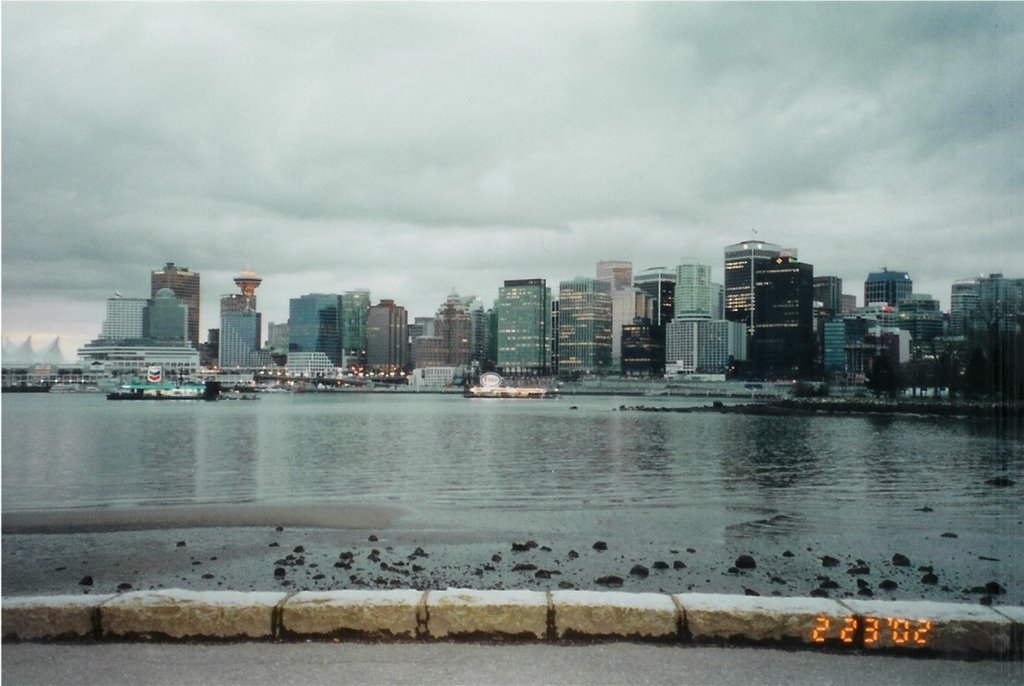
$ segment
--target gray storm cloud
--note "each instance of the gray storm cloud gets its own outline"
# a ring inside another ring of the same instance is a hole
[[[859,293],[867,272],[883,265],[910,270],[917,289],[947,301],[952,280],[990,270],[1019,274],[1024,158],[1024,10],[1016,4],[534,4],[5,3],[3,11],[3,309],[5,335],[53,332],[85,339],[98,333],[104,300],[115,287],[140,296],[148,291],[148,271],[171,259],[203,273],[203,329],[216,326],[217,296],[233,289],[230,275],[250,265],[265,277],[260,297],[266,320],[286,320],[288,298],[307,292],[371,287],[374,297],[394,297],[416,315],[430,314],[453,287],[491,301],[504,278],[543,277],[553,281],[591,272],[598,258],[632,259],[638,269],[691,255],[721,269],[721,247],[752,234],[797,248],[818,272],[843,276],[847,293]]]

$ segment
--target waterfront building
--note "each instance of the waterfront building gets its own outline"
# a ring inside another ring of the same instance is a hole
[[[77,354],[84,367],[101,368],[107,374],[142,376],[150,366],[160,366],[166,379],[197,374],[200,368],[200,354],[186,342],[179,345],[168,344],[164,345],[139,343],[131,345],[125,345],[119,342],[97,339],[78,349]]]
[[[781,254],[782,248],[776,244],[759,241],[746,241],[726,246],[724,250],[725,296],[725,319],[743,323],[747,326],[748,335],[752,335],[755,328],[755,318],[754,313],[756,297],[755,275],[758,268],[770,265],[773,260]],[[795,259],[797,251],[793,250],[788,253]]]
[[[411,374],[408,380],[409,385],[419,388],[442,388],[452,386],[460,371],[458,368],[449,366],[434,366],[432,367],[415,368]]]
[[[864,299],[865,305],[877,302],[883,302],[894,308],[900,300],[908,299],[912,292],[913,284],[908,273],[901,271],[891,271],[883,267],[882,272],[870,272],[864,284]]]
[[[286,371],[289,376],[316,377],[328,377],[336,378],[336,370],[334,364],[324,352],[288,352],[286,360]]]
[[[105,341],[115,341],[140,340],[145,338],[147,330],[147,320],[149,300],[144,298],[127,298],[116,292],[115,297],[109,298],[106,302],[106,318],[103,323],[99,339]]]
[[[407,313],[404,307],[396,304],[392,299],[381,299],[377,305],[370,306],[367,313],[366,335],[367,339],[367,367],[373,371],[386,373],[402,371],[408,366],[408,350]]]
[[[644,270],[635,276],[633,285],[647,295],[648,309],[644,316],[650,319],[652,326],[662,327],[673,318],[675,313],[674,302],[676,271],[663,267],[653,267]]]
[[[176,341],[184,345],[187,341],[188,328],[187,314],[189,309],[169,288],[161,288],[148,306],[148,338],[156,340]]]
[[[629,288],[633,286],[632,277],[632,263],[628,261],[614,260],[598,261],[596,268],[596,278],[609,284],[612,290],[623,288]]]
[[[367,314],[370,303],[370,291],[365,289],[356,289],[344,292],[341,296],[341,366],[348,368],[363,368],[366,363],[366,328]]]
[[[342,296],[335,294],[313,293],[290,299],[288,325],[289,337],[288,352],[324,352],[335,366],[342,366],[342,339],[341,328]]]
[[[815,301],[822,303],[822,307],[828,314],[828,316],[834,317],[843,314],[843,306],[842,279],[838,277],[826,275],[824,276],[815,276],[813,283]]]
[[[742,361],[746,359],[746,329],[743,323],[724,320],[714,320],[707,317],[677,317],[666,326],[665,341],[665,358],[666,374],[670,365],[675,373],[690,374],[725,374],[731,361]]]
[[[545,279],[524,279],[520,280],[506,280],[500,289],[494,309],[496,329],[495,361],[498,371],[502,374],[511,376],[528,375],[547,375],[550,371],[552,329],[551,324],[551,290],[547,287]]]
[[[703,318],[712,319],[714,307],[712,299],[711,278],[710,266],[699,263],[696,259],[684,258],[676,269],[675,296],[674,295],[675,318],[691,319],[696,318]]]
[[[161,288],[169,288],[188,308],[188,339],[193,347],[198,350],[199,346],[200,316],[200,274],[192,271],[185,267],[178,267],[172,262],[168,262],[162,269],[152,270],[151,275],[151,288],[150,297],[154,299]]]
[[[612,308],[611,289],[608,282],[584,277],[560,282],[558,306],[558,371],[563,375],[578,373],[605,373],[610,369],[612,345]]]
[[[778,255],[768,264],[758,268],[755,277],[755,294],[754,333],[750,342],[750,358],[759,376],[771,379],[793,379],[808,378],[813,372],[815,355],[813,279],[813,265],[799,262],[793,257]]]

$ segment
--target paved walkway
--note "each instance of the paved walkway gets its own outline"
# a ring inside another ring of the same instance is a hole
[[[111,643],[69,644],[4,644],[2,648],[2,678],[6,684],[131,684],[135,685],[246,684],[330,684],[334,686],[353,684],[629,684],[698,684],[751,686],[761,684],[865,685],[870,684],[939,686],[943,684],[999,685],[1024,683],[1024,662],[929,659],[889,655],[843,654],[757,649],[666,646],[625,643],[578,645],[438,643],[304,643],[169,644]]]

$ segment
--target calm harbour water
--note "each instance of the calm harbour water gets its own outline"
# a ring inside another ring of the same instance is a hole
[[[1024,441],[985,424],[925,418],[791,417],[628,412],[619,405],[683,406],[707,403],[703,400],[597,397],[571,397],[542,401],[475,401],[449,395],[350,394],[267,395],[254,402],[113,403],[98,395],[5,396],[2,405],[2,492],[4,513],[61,508],[141,508],[172,505],[350,503],[398,505],[408,512],[402,526],[471,541],[529,534],[551,540],[611,540],[756,550],[811,547],[886,560],[897,551],[955,566],[964,577],[983,564],[978,557],[994,557],[1004,586],[1018,584],[1024,541]],[[1002,489],[985,483],[995,477],[1009,477],[1018,485]]]

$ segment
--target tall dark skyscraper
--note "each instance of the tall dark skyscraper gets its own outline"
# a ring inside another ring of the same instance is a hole
[[[748,336],[753,334],[755,326],[754,309],[756,297],[755,286],[755,273],[758,268],[767,266],[781,253],[782,248],[775,244],[758,241],[747,241],[724,247],[725,263],[725,320],[744,323],[748,330]]]
[[[814,279],[814,300],[823,303],[823,307],[830,315],[834,316],[841,315],[843,311],[842,302],[842,279],[835,276],[816,276]]]
[[[316,293],[289,300],[289,352],[321,352],[327,355],[333,365],[337,367],[341,365],[342,344],[341,335],[341,319],[342,301],[340,295]]]
[[[767,379],[784,379],[808,378],[813,372],[815,353],[815,342],[813,326],[813,303],[814,293],[812,265],[798,262],[794,257],[777,256],[768,264],[758,268],[755,275],[755,293],[754,334],[751,340],[751,361],[755,369]]]
[[[200,294],[200,274],[192,271],[185,267],[178,267],[172,262],[167,262],[163,268],[151,272],[151,290],[150,297],[155,299],[160,289],[169,288],[188,308],[188,338],[193,348],[199,350]]]
[[[652,325],[662,327],[674,318],[674,299],[676,276],[676,270],[664,267],[653,267],[644,270],[634,277],[634,286],[640,290],[646,295],[651,306],[651,310],[648,315]]]
[[[392,299],[381,299],[378,304],[368,307],[366,329],[367,351],[367,368],[379,372],[394,372],[403,370],[408,365],[408,350],[407,312],[403,306],[397,305]]]

